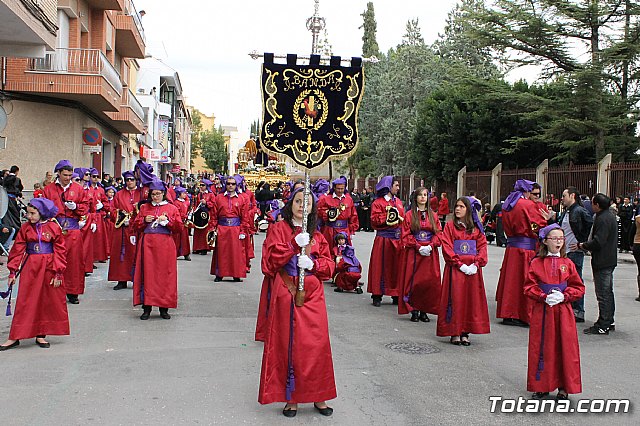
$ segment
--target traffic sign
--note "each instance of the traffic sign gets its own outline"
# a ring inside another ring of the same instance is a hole
[[[83,140],[85,144],[92,146],[97,146],[101,145],[102,141],[102,135],[99,129],[95,128],[86,128],[83,132]]]

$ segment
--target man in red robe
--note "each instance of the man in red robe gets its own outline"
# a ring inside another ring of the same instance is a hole
[[[401,225],[404,220],[404,209],[402,203],[396,196],[399,190],[399,181],[392,176],[384,176],[376,186],[377,199],[371,204],[371,223],[376,232],[369,264],[368,282],[367,291],[372,294],[373,306],[379,307],[384,294],[392,297],[393,303],[397,305],[401,287],[400,260],[402,251],[401,244]]]
[[[60,160],[54,170],[58,175],[56,181],[51,183],[44,188],[44,197],[53,201],[58,209],[56,218],[63,230],[65,246],[68,255],[66,259],[67,264],[64,275],[64,285],[69,303],[79,304],[78,295],[84,293],[85,282],[84,271],[84,262],[81,229],[80,223],[86,220],[89,209],[89,202],[82,186],[70,181],[73,174],[73,167],[68,160]]]
[[[250,262],[255,257],[253,235],[257,233],[254,219],[257,211],[257,205],[254,193],[246,188],[245,180],[243,176],[239,175],[235,175],[236,180],[238,183],[238,192],[243,199],[247,207],[247,212],[249,223],[249,233],[244,241],[247,272],[249,274],[251,266]]]
[[[106,246],[107,248],[107,233],[104,224],[104,218],[106,214],[105,206],[108,202],[105,191],[99,184],[100,178],[98,171],[94,168],[90,168],[92,196],[95,206],[95,210],[93,223],[96,223],[95,231],[92,238],[93,248],[93,261],[97,261],[104,264],[108,258]]]
[[[127,289],[127,281],[133,281],[133,265],[135,260],[136,248],[136,234],[132,226],[133,221],[138,210],[138,204],[140,200],[140,191],[138,191],[136,179],[132,171],[125,171],[122,176],[125,181],[125,188],[117,192],[113,200],[113,207],[112,218],[115,228],[111,244],[111,257],[109,265],[108,278],[109,281],[116,281],[119,283],[112,288],[116,290]]]
[[[332,253],[335,246],[335,238],[337,234],[342,233],[347,235],[347,244],[352,245],[351,237],[359,228],[359,224],[357,212],[354,202],[350,195],[346,191],[347,179],[343,175],[333,181],[331,193],[319,200],[318,205],[318,215],[322,224],[321,231],[328,243]]]
[[[247,205],[237,192],[237,182],[235,177],[230,176],[225,180],[226,191],[216,196],[213,207],[210,211],[210,226],[217,234],[217,242],[213,252],[210,274],[215,276],[214,282],[219,282],[225,277],[233,277],[234,281],[238,282],[246,276],[246,259],[244,241],[247,237],[250,227],[247,210]]]
[[[191,261],[190,254],[190,244],[187,226],[183,226],[174,235],[177,251],[177,257],[183,256],[185,261]],[[180,217],[183,223],[186,223],[190,205],[189,202],[186,189],[178,186],[173,189],[177,198],[173,203],[179,211]]]
[[[529,199],[534,182],[522,179],[515,183],[514,190],[507,198],[502,206],[502,219],[504,231],[507,236],[507,243],[496,293],[497,307],[497,318],[502,318],[505,325],[528,326],[529,322],[529,312],[528,301],[522,289],[527,276],[529,265],[536,253],[538,230],[547,225],[534,202]]]

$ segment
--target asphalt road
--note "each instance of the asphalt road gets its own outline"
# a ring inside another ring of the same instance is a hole
[[[179,261],[179,307],[169,321],[160,319],[155,309],[149,321],[139,321],[140,309],[131,307],[131,290],[113,291],[106,279],[107,264],[102,264],[87,281],[87,290],[79,305],[69,305],[72,336],[50,336],[51,349],[41,349],[31,341],[23,341],[20,347],[0,354],[1,371],[0,397],[3,422],[13,425],[141,424],[320,424],[367,425],[531,424],[541,422],[566,425],[639,424],[638,413],[614,414],[491,414],[489,396],[508,398],[526,397],[527,329],[503,326],[495,319],[495,290],[504,249],[489,246],[489,264],[484,270],[492,327],[491,335],[473,336],[471,347],[454,346],[435,336],[435,318],[429,323],[411,323],[406,316],[398,316],[388,297],[380,308],[371,306],[369,295],[335,293],[327,283],[325,287],[338,396],[331,404],[336,411],[329,419],[315,413],[311,405],[301,405],[296,419],[286,419],[280,414],[283,404],[261,405],[256,402],[263,344],[253,340],[261,277],[259,269],[260,247],[264,237],[257,235],[253,273],[242,283],[225,282],[215,283],[209,273],[210,256],[193,256],[193,262]],[[621,263],[615,273],[616,331],[607,336],[586,336],[579,330],[584,398],[630,398],[633,406],[638,399],[640,326],[635,264]],[[596,319],[597,311],[590,266],[585,266],[587,325]],[[355,242],[358,257],[366,265],[374,234],[358,233]],[[0,332],[3,339],[8,335],[11,317],[1,317]]]

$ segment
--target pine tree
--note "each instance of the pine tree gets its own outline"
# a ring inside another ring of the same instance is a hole
[[[362,35],[363,44],[362,53],[363,57],[368,57],[375,56],[380,58],[381,54],[379,48],[376,37],[377,29],[377,23],[375,18],[375,14],[373,2],[367,2],[367,10],[362,13],[363,23],[358,29],[363,29],[363,37]]]

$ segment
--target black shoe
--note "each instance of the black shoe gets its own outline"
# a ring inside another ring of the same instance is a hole
[[[98,268],[97,267],[96,265],[92,265],[92,266],[94,270]]]
[[[585,319],[577,316],[575,316],[575,322],[578,323],[584,323],[585,321]]]
[[[381,301],[377,299],[374,299],[372,303],[374,307],[380,307],[381,305]]]
[[[529,327],[529,325],[525,322],[515,318],[504,318],[502,322],[503,325],[515,326],[524,327]]]
[[[167,320],[171,318],[170,314],[168,312],[168,308],[160,308],[160,317]]]
[[[463,346],[470,346],[469,335],[469,333],[462,333],[460,336],[460,344]]]
[[[363,294],[363,291],[361,287],[357,287],[355,290],[355,293],[358,294]]]
[[[237,277],[234,277],[233,280],[233,282],[242,282],[242,279]]]
[[[328,406],[324,408],[319,408],[314,402],[314,407],[321,415],[326,416],[330,416],[333,414],[333,410],[332,408]]]
[[[450,343],[454,345],[459,346],[461,345],[461,341],[459,336],[451,336],[450,339]]]
[[[341,293],[345,291],[341,288],[337,287],[334,289],[334,293],[335,292]]]
[[[555,400],[568,400],[568,394],[559,392],[558,393],[555,398]]]
[[[90,273],[86,272],[85,273],[85,277],[87,277],[91,275]]]
[[[297,409],[287,409],[286,405],[282,412],[285,417],[287,417],[291,418],[295,417],[297,413]]]
[[[190,255],[185,255],[184,258],[185,261],[191,261]]]
[[[141,320],[147,320],[150,318],[151,308],[152,307],[143,307],[143,313],[140,317]]]
[[[615,324],[613,324],[609,327],[609,331],[615,331]]]
[[[19,346],[20,342],[21,341],[17,340],[15,342],[9,345],[5,346],[0,346],[0,351],[5,351],[13,348]]]
[[[67,295],[68,302],[71,304],[79,304],[79,300],[77,295]]]
[[[198,254],[201,255],[207,255],[207,251],[206,250],[202,250],[201,252],[200,250]]]
[[[421,312],[419,318],[420,321],[423,322],[430,322],[430,318],[429,318],[427,313],[425,312]]]
[[[222,277],[217,276],[214,278],[214,282],[218,282],[222,281]]]
[[[127,289],[127,282],[125,281],[119,281],[117,285],[113,287],[113,290],[116,290]]]
[[[639,295],[636,299],[635,297],[635,301],[636,301],[640,302],[640,297]]]
[[[593,326],[583,330],[584,334],[595,335],[608,335],[609,333],[609,328],[602,328],[599,326],[595,325]]]
[[[392,304],[394,305],[398,305],[398,296],[392,296]]]
[[[534,392],[532,396],[533,399],[542,399],[550,394],[548,393],[550,392]]]
[[[37,337],[35,343],[41,348],[48,348],[50,347],[50,343],[48,342],[38,342]]]
[[[420,312],[416,310],[412,311],[411,312],[411,316],[410,321],[413,322],[418,322],[419,320],[419,316]]]

